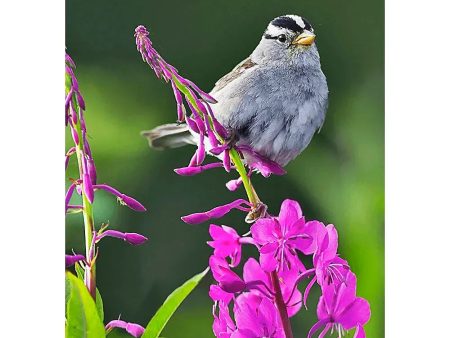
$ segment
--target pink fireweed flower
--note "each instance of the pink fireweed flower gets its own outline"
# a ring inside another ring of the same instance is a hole
[[[181,217],[184,222],[190,224],[198,224],[209,220],[215,218],[221,218],[232,210],[236,209],[247,212],[251,211],[251,203],[243,199],[239,199],[227,204],[216,207],[206,212],[196,213]]]
[[[94,189],[100,189],[108,192],[116,196],[121,204],[125,205],[132,209],[136,211],[142,212],[146,211],[146,208],[139,202],[133,198],[124,194],[123,194],[116,189],[111,187],[111,186],[104,184],[98,184],[93,186]]]
[[[270,274],[262,269],[258,262],[253,258],[249,258],[244,265],[243,272],[243,278],[246,285],[254,285],[252,292],[272,299],[275,293]],[[280,271],[278,275],[283,298],[287,308],[288,316],[291,317],[295,315],[300,309],[302,304],[302,296],[300,292],[297,288],[297,282],[298,270],[293,268],[289,270]]]
[[[65,264],[66,268],[67,268],[73,265],[77,262],[80,261],[85,260],[85,258],[83,255],[77,254],[73,254],[75,255],[65,255]]]
[[[236,293],[241,292],[245,289],[246,285],[244,281],[234,272],[230,268],[228,264],[224,258],[218,257],[214,255],[210,257],[209,262],[214,279],[218,282],[220,287],[226,292],[231,293]]]
[[[122,320],[118,319],[119,320],[113,320],[108,323],[105,327],[106,331],[109,332],[114,328],[119,328],[123,329],[127,332],[134,337],[139,337],[143,334],[145,329],[140,325],[138,324],[126,322]]]
[[[355,274],[349,271],[347,274],[345,283],[341,283],[336,291],[333,285],[322,287],[322,296],[320,297],[317,309],[317,314],[319,321],[313,325],[308,334],[308,338],[311,338],[314,333],[323,328],[323,332],[319,335],[323,337],[330,329],[334,328],[341,336],[344,330],[349,330],[353,328],[357,328],[356,338],[365,338],[365,333],[363,327],[370,318],[370,305],[364,298],[356,297],[356,278]]]
[[[241,245],[245,243],[253,244],[253,239],[250,237],[240,237],[236,231],[232,228],[224,225],[220,226],[210,224],[209,232],[213,240],[206,243],[214,249],[214,255],[223,258],[230,257],[231,261],[230,266],[235,267],[239,264],[241,257]]]
[[[273,338],[285,338],[284,332],[278,312],[274,303],[268,299],[252,293],[244,293],[237,298],[235,303],[234,310],[235,318],[237,329],[231,336],[231,338],[258,338],[262,337]]]
[[[262,218],[258,220],[252,225],[251,230],[252,235],[256,243],[260,245],[260,258],[262,268],[268,272],[276,270],[290,269],[298,265],[303,270],[304,268],[297,255],[295,250],[302,250],[310,247],[313,240],[312,235],[305,226],[305,219],[302,214],[301,206],[295,201],[286,199],[282,204],[278,217]]]
[[[148,238],[142,235],[135,233],[126,233],[114,230],[107,230],[96,236],[95,243],[98,243],[102,238],[107,237],[112,237],[122,239],[127,242],[134,245],[140,245],[144,243],[148,240]]]
[[[214,318],[212,329],[213,328],[214,336],[222,338],[230,338],[235,331],[236,331],[236,327],[234,322],[229,313],[229,309],[227,305],[223,303],[219,303],[218,309],[219,307],[218,316],[215,310],[213,314]]]
[[[224,291],[220,286],[213,284],[214,285],[210,285],[209,294],[210,297],[213,301],[218,302],[222,302],[227,305],[228,305],[233,298],[233,293],[229,293]]]
[[[345,277],[349,268],[348,262],[339,257],[337,253],[338,245],[338,234],[334,225],[330,224],[325,228],[326,232],[319,244],[319,246],[313,256],[313,263],[316,270],[317,283],[322,286],[332,284],[337,288],[341,283],[345,281]]]

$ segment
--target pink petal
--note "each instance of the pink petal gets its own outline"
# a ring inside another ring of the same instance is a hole
[[[365,332],[363,327],[362,325],[358,325],[356,328],[354,338],[366,338]]]
[[[268,254],[272,253],[278,249],[279,245],[277,242],[271,242],[273,243],[268,243],[262,246],[259,251],[260,251],[261,254]]]
[[[268,286],[269,282],[269,277],[267,273],[262,270],[259,264],[256,259],[252,257],[248,259],[244,265],[243,270],[243,274],[244,280],[248,283],[252,281],[261,281],[267,284]]]
[[[315,332],[316,332],[321,328],[325,326],[328,322],[327,320],[320,320],[313,325],[308,333],[308,334],[307,338],[311,338]]]
[[[209,294],[210,298],[215,301],[222,301],[226,304],[229,304],[233,297],[233,294],[224,291],[217,285],[211,285],[210,287]]]
[[[281,206],[279,216],[278,218],[280,223],[286,230],[290,229],[291,225],[302,217],[302,211],[300,206],[298,202],[293,200],[287,199],[285,200],[284,200]]]
[[[271,272],[275,270],[276,269],[278,265],[278,261],[276,259],[273,254],[261,254],[260,257],[260,261],[262,269],[268,272]]]
[[[337,320],[341,323],[344,329],[348,330],[358,325],[363,325],[367,323],[370,318],[371,313],[370,308],[368,301],[361,297],[357,297],[353,303],[341,314]]]
[[[277,239],[276,233],[279,232],[279,225],[275,218],[261,218],[252,225],[250,229],[253,237],[258,244],[263,245],[276,239]]]
[[[305,224],[304,231],[305,234],[311,236],[311,242],[304,242],[299,245],[298,249],[302,251],[306,255],[310,255],[317,251],[317,244],[326,233],[325,225],[321,222],[317,221],[310,221]]]

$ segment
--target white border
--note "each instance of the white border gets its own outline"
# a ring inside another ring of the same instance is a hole
[[[64,214],[63,210],[64,184],[63,156],[64,150],[64,114],[63,110],[64,94],[64,1],[3,1],[0,6],[0,100],[1,104],[0,141],[1,148],[0,171],[0,234],[1,238],[0,251],[0,269],[1,337],[64,337]]]
[[[387,1],[386,22],[386,221],[386,338],[411,337],[443,337],[448,335],[449,311],[449,258],[450,246],[449,237],[450,183],[450,144],[449,140],[450,118],[449,100],[450,96],[450,59],[448,18],[450,11],[449,2],[435,1]]]
[[[386,337],[443,337],[448,331],[449,278],[448,267],[449,252],[450,168],[449,162],[450,94],[448,3],[435,0],[424,2],[404,1],[387,1],[386,30],[386,279]],[[0,57],[0,86],[2,117],[0,139],[2,150],[0,171],[1,183],[1,235],[0,256],[2,261],[0,283],[2,311],[2,337],[27,336],[63,337],[64,321],[64,286],[63,277],[64,219],[62,208],[64,173],[62,167],[62,154],[64,150],[64,137],[62,105],[63,95],[64,7],[63,1],[13,2],[2,3],[0,11],[0,39],[2,46]]]

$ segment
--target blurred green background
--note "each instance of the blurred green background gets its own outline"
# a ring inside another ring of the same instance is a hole
[[[102,241],[98,263],[98,284],[104,300],[106,321],[119,317],[145,325],[168,294],[187,279],[204,269],[212,251],[205,243],[208,239],[208,225],[190,226],[182,223],[179,216],[208,209],[244,195],[242,190],[230,193],[223,184],[234,177],[217,169],[195,177],[178,177],[172,169],[187,164],[193,151],[189,148],[160,152],[150,150],[139,132],[176,119],[175,105],[170,86],[156,79],[152,71],[142,62],[134,44],[134,27],[145,24],[158,51],[185,76],[209,91],[218,79],[251,53],[271,18],[284,14],[298,14],[307,17],[316,29],[323,70],[327,77],[330,90],[330,103],[325,125],[304,153],[287,167],[288,175],[266,179],[257,176],[254,180],[259,195],[270,207],[271,213],[277,213],[283,199],[292,198],[299,201],[307,218],[335,224],[340,234],[340,252],[358,276],[358,294],[371,302],[372,317],[366,328],[368,338],[384,337],[384,1],[333,0],[277,1],[165,1],[71,0],[66,2],[66,48],[77,64],[77,75],[87,106],[86,117],[91,146],[97,166],[99,183],[107,183],[136,198],[149,208],[147,213],[137,213],[118,205],[114,198],[101,192],[96,195],[95,216],[97,225],[109,221],[112,228],[141,233],[151,238],[146,245],[135,247],[114,239]],[[207,294],[211,277],[207,277],[179,309],[163,333],[164,337],[212,337],[211,303]],[[84,251],[81,215],[68,215],[66,229],[66,249]],[[309,311],[303,310],[292,320],[296,337],[304,337],[316,318],[314,303],[319,295],[316,288],[311,296]],[[248,230],[240,213],[234,212],[223,219],[221,223],[235,226],[242,234]],[[69,177],[76,177],[76,168],[73,162],[69,169]],[[72,143],[67,134],[67,147]]]

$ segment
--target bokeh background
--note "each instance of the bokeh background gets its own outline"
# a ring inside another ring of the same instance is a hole
[[[133,247],[115,239],[103,240],[98,263],[98,284],[104,300],[106,321],[119,317],[145,325],[169,293],[186,280],[206,267],[211,250],[207,245],[209,225],[189,226],[180,221],[180,216],[208,209],[244,195],[244,191],[228,192],[224,185],[232,176],[217,169],[194,177],[178,177],[172,169],[187,164],[194,149],[188,148],[159,152],[150,150],[139,132],[176,119],[175,105],[170,86],[156,79],[151,70],[142,62],[134,44],[134,28],[141,23],[148,27],[155,46],[164,57],[203,89],[210,90],[218,79],[251,53],[271,18],[284,14],[299,14],[308,18],[316,29],[323,70],[327,77],[330,90],[330,103],[325,125],[304,153],[287,167],[287,175],[268,179],[256,178],[254,182],[261,197],[276,214],[284,197],[299,200],[307,217],[335,224],[340,234],[340,252],[350,263],[358,278],[358,294],[371,302],[372,317],[366,328],[368,338],[384,337],[384,1],[332,0],[247,1],[239,0],[162,1],[70,0],[66,3],[66,48],[77,64],[77,76],[87,104],[86,118],[91,145],[97,166],[99,183],[108,183],[143,202],[148,208],[148,213],[137,213],[118,205],[113,197],[100,193],[96,194],[95,217],[97,223],[110,222],[112,228],[142,233],[151,239],[145,246]],[[212,277],[208,276],[179,309],[163,333],[164,337],[212,337],[211,302],[206,294]],[[66,250],[83,251],[82,221],[80,215],[68,215],[66,225]],[[309,311],[302,310],[292,321],[296,337],[304,337],[316,318],[314,303],[318,296],[317,288],[311,297]],[[248,228],[239,212],[234,212],[223,219],[221,223],[234,226],[243,234]],[[73,162],[69,169],[69,176],[76,177],[76,169]],[[67,146],[72,143],[68,134]]]

